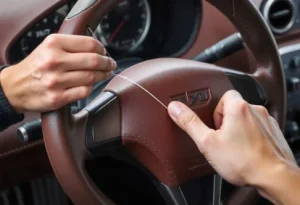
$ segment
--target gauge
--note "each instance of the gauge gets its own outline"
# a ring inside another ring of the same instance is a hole
[[[99,38],[104,45],[105,46],[119,50],[123,50],[132,51],[139,47],[142,44],[146,37],[150,28],[151,18],[151,13],[149,4],[147,0],[124,0],[113,10],[105,16],[97,28],[96,33]]]
[[[21,51],[24,57],[28,56],[47,36],[53,33],[57,33],[63,21],[63,16],[57,13],[54,14],[44,19],[32,29],[26,33],[24,37],[20,40]]]

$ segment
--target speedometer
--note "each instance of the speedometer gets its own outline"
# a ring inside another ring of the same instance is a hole
[[[26,35],[22,38],[20,43],[21,45],[21,50],[24,57],[28,55],[49,35],[57,32],[64,18],[61,14],[57,13],[55,13],[55,14],[43,19],[43,20],[32,29],[26,33]]]
[[[151,15],[150,8],[149,4],[147,0],[123,0],[116,8],[106,15],[98,27],[96,33],[99,38],[104,45],[105,46],[119,50],[123,50],[132,51],[139,47],[142,44],[146,37],[150,28],[151,20]]]
[[[11,52],[10,57],[10,62],[12,63],[16,63],[22,60],[28,56],[47,36],[58,31],[63,21],[64,17],[63,15],[57,12],[53,13],[55,14],[50,15],[42,20],[21,36],[12,47],[10,51]]]

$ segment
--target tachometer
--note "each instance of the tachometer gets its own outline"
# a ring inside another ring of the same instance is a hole
[[[108,14],[107,14],[99,25],[96,32],[97,35],[105,46],[119,50],[123,50],[132,51],[139,47],[145,39],[147,35],[150,28],[151,18],[151,13],[149,4],[147,0],[123,0],[122,3]]]

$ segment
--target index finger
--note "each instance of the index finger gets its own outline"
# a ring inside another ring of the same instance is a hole
[[[235,109],[235,108],[231,102],[238,101],[244,101],[242,97],[238,92],[234,90],[229,90],[231,91],[227,91],[221,98],[214,111],[213,118],[214,118],[214,122],[216,129],[220,129],[222,125],[224,116],[225,116],[226,111],[233,109]]]
[[[61,48],[67,52],[74,53],[97,53],[101,55],[106,55],[106,50],[102,43],[101,43],[97,40],[91,37],[87,36],[75,35],[57,34],[54,34],[49,36],[46,40],[47,41],[51,43],[49,44],[56,44],[60,46]]]

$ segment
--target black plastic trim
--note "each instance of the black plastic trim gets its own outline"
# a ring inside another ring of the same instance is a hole
[[[248,103],[256,105],[265,105],[267,101],[266,95],[265,94],[263,90],[256,80],[254,79],[250,76],[245,74],[233,73],[226,72],[226,74],[230,80],[235,90],[237,90]]]
[[[86,110],[92,115],[97,113],[100,110],[108,103],[118,97],[114,94],[110,92],[103,92],[102,94],[101,92],[101,97],[97,97],[93,102],[94,103],[91,103],[84,108]]]
[[[218,42],[210,47],[206,49],[195,57],[192,59],[200,62],[213,63],[237,52],[243,49],[244,49],[244,42],[242,38],[240,33],[235,33]]]
[[[114,148],[122,146],[121,145],[121,137],[119,132],[117,135],[116,131],[112,131],[108,126],[107,130],[106,128],[107,127],[103,128],[111,134],[102,138],[101,136],[100,136],[96,138],[94,133],[95,127],[95,118],[105,114],[106,109],[112,109],[111,107],[114,103],[118,103],[118,99],[116,95],[110,92],[104,92],[92,102],[85,108],[84,109],[88,111],[89,115],[86,130],[86,146],[87,148],[93,156],[98,156],[102,153]],[[119,121],[118,117],[118,115],[115,119]],[[117,105],[119,104],[114,104]]]
[[[160,184],[161,191],[162,191],[161,193],[165,200],[168,205],[188,205],[188,204],[182,191],[180,186],[176,187],[170,187],[164,184]]]
[[[100,156],[104,153],[121,146],[122,142],[122,141],[121,137],[116,137],[102,142],[100,143],[95,144],[89,147],[88,148],[89,152],[94,156]]]

